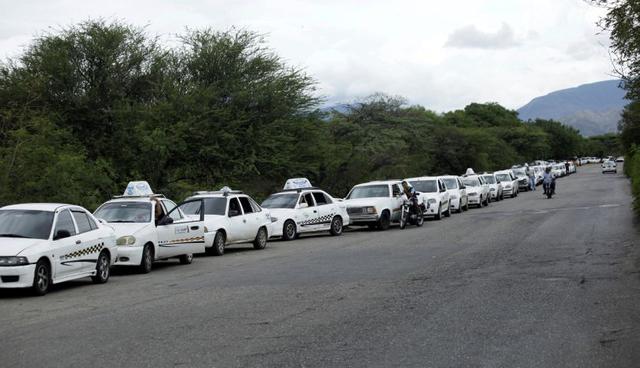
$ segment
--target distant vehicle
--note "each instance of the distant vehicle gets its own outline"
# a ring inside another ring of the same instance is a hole
[[[519,186],[518,179],[515,175],[512,170],[502,170],[494,172],[497,179],[500,180],[503,187],[503,195],[509,196],[513,198],[517,196],[519,192]]]
[[[460,177],[456,176],[442,176],[438,177],[444,182],[450,197],[450,208],[455,212],[460,212],[468,210],[469,205],[468,201],[468,197],[465,186],[462,181]]]
[[[519,168],[511,170],[513,171],[513,172],[516,176],[518,180],[518,189],[524,191],[528,191],[529,189],[529,179],[524,168]]]
[[[504,199],[504,195],[502,182],[496,178],[495,174],[483,174],[482,177],[489,187],[489,201],[499,201]]]
[[[450,196],[443,181],[437,177],[418,177],[414,178],[404,179],[408,181],[419,194],[420,201],[425,204],[424,216],[431,216],[436,220],[440,220],[443,215],[447,217],[451,216],[450,201]]]
[[[490,192],[489,187],[484,181],[482,177],[474,174],[475,175],[466,175],[462,177],[462,182],[466,187],[469,201],[469,205],[476,205],[479,207],[487,206],[489,203],[489,198]]]
[[[356,226],[367,226],[371,229],[377,228],[381,230],[387,230],[392,222],[399,222],[403,200],[401,182],[397,180],[388,180],[386,181],[376,181],[355,185],[344,200],[350,220],[350,224]]]
[[[91,277],[94,283],[106,283],[110,275],[110,268],[116,261],[118,255],[115,232],[110,226],[101,223],[83,207],[65,204],[40,203],[36,204],[18,204],[0,208],[0,288],[31,288],[36,295],[45,295],[49,290],[51,285],[80,278]]]
[[[602,172],[603,174],[610,173],[617,173],[617,167],[614,161],[606,161],[602,166]]]
[[[272,224],[270,237],[280,237],[284,240],[293,240],[303,233],[322,232],[326,231],[335,236],[342,235],[344,226],[349,225],[349,218],[345,204],[335,199],[325,191],[314,187],[307,181],[304,185],[293,188],[289,185],[284,186],[290,188],[270,195],[266,200],[262,202],[261,207],[268,209],[275,220]]]
[[[622,156],[618,156],[620,157],[617,157],[615,161],[618,162],[624,162],[624,157]]]
[[[127,188],[138,185],[144,188],[143,192],[125,191],[124,195],[116,197],[104,203],[95,211],[94,216],[108,224],[114,229],[117,237],[116,243],[118,247],[118,266],[132,266],[137,267],[141,273],[151,272],[154,261],[178,258],[181,264],[191,264],[194,253],[204,253],[204,235],[203,224],[199,223],[190,219],[178,208],[174,202],[160,194],[154,194],[147,182],[131,182]],[[172,216],[172,224],[161,225],[155,220],[169,215]],[[156,204],[160,205],[158,214]]]
[[[264,209],[249,196],[240,191],[234,191],[227,187],[223,187],[220,191],[201,191],[186,199],[184,203],[194,203],[190,206],[186,206],[181,210],[188,216],[196,217],[203,216],[204,225],[205,249],[207,253],[217,256],[223,255],[227,246],[233,244],[252,243],[254,249],[259,250],[266,248],[272,221],[270,211]]]

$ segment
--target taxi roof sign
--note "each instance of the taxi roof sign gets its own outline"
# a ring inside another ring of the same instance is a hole
[[[295,189],[312,188],[311,182],[306,178],[291,178],[293,179],[288,179],[285,184],[283,189],[286,190]]]
[[[122,196],[150,196],[154,194],[148,182],[144,181],[133,181],[129,182]]]

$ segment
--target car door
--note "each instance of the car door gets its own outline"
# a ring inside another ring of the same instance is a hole
[[[85,211],[81,209],[71,209],[71,213],[75,221],[78,233],[76,236],[80,242],[81,248],[81,253],[77,262],[80,266],[78,272],[92,272],[96,267],[99,255],[104,246],[98,230],[97,226]]]
[[[308,191],[304,192],[300,195],[298,206],[298,211],[299,211],[301,220],[298,221],[298,224],[300,232],[305,232],[314,231],[318,228],[317,221],[318,223],[319,213],[312,192]]]
[[[238,199],[242,208],[243,212],[242,216],[245,227],[245,239],[249,240],[253,240],[256,236],[261,225],[262,225],[261,220],[255,212],[248,197],[246,196],[239,196]]]
[[[403,202],[402,190],[399,183],[391,184],[391,200],[392,204],[391,208],[392,212],[391,219],[393,221],[399,221],[401,212],[400,212]]]
[[[449,209],[449,205],[448,196],[449,198],[444,182],[440,179],[437,180],[439,193],[439,198],[441,205],[445,212]]]
[[[229,219],[229,227],[227,230],[227,242],[230,243],[249,240],[249,228],[250,224],[247,224],[247,220],[244,216],[240,202],[238,198],[234,196],[228,200],[227,215]]]
[[[468,203],[468,198],[466,190],[466,187],[462,181],[458,178],[457,178],[459,190],[460,204],[460,208]]]
[[[321,191],[313,191],[312,194],[314,198],[316,204],[317,214],[317,221],[315,226],[316,230],[326,230],[330,229],[332,218],[337,214],[338,210],[337,206],[332,202],[328,195],[327,195]]]
[[[186,254],[203,253],[205,251],[204,244],[204,201],[201,199],[193,199],[181,203],[168,212],[158,223],[156,228],[158,239],[158,254],[156,258],[164,258],[173,257]],[[187,213],[193,213],[197,216],[184,216],[185,211]]]
[[[57,214],[53,235],[53,247],[55,251],[54,255],[58,257],[55,266],[55,279],[65,278],[81,272],[82,268],[82,262],[79,262],[82,248],[82,243],[77,234],[77,230],[72,215],[68,209],[64,209]]]

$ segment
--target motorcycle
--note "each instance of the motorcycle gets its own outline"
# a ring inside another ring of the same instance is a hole
[[[546,195],[549,200],[555,192],[555,180],[550,183],[543,183],[543,188],[544,190],[543,195]]]
[[[418,227],[422,226],[424,222],[424,204],[418,204],[418,200],[417,195],[407,200],[404,200],[401,209],[400,224],[400,228],[404,229],[408,223],[416,225]]]

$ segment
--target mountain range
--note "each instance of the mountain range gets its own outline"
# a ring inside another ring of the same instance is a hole
[[[624,99],[625,92],[620,86],[620,80],[608,80],[582,85],[577,87],[555,91],[543,96],[537,97],[517,110],[520,118],[525,121],[538,118],[556,120],[579,130],[582,135],[590,136],[616,132],[621,113],[628,100]]]

